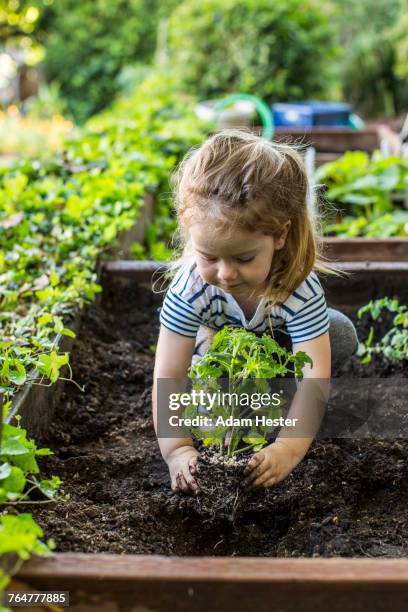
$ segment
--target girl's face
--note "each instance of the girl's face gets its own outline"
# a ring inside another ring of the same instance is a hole
[[[241,230],[234,231],[233,235],[226,238],[211,229],[211,225],[205,227],[201,224],[196,223],[190,227],[190,234],[198,270],[204,281],[232,294],[250,293],[251,291],[262,292],[266,287],[266,281],[270,271],[275,251],[279,250],[284,246],[288,229],[288,226],[284,228],[280,237],[276,238],[256,232],[249,232]]]

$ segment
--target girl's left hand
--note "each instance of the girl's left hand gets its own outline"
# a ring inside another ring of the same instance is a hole
[[[281,440],[278,440],[259,451],[252,456],[244,472],[246,476],[243,485],[249,488],[269,487],[283,480],[297,465],[299,461],[289,443]]]

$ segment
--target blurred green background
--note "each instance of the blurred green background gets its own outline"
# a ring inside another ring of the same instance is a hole
[[[264,99],[267,103],[315,98],[350,102],[358,113],[365,117],[398,115],[408,106],[408,31],[407,0],[274,0],[183,0],[0,0],[0,98],[3,110],[12,103],[45,120],[59,114],[77,124],[82,124],[91,116],[109,106],[117,95],[130,93],[158,63],[175,74],[182,90],[203,100],[232,92],[247,92]],[[7,74],[14,74],[14,82],[7,86]]]
[[[146,229],[147,252],[157,259],[169,258],[169,244],[175,225],[171,210],[170,170],[192,144],[202,141],[217,124],[197,115],[197,102],[218,100],[232,93],[251,94],[267,104],[311,100],[346,102],[366,121],[367,132],[379,130],[370,146],[364,143],[364,129],[341,148],[316,147],[315,165],[319,170],[309,169],[311,180],[328,186],[324,208],[326,233],[342,236],[408,236],[408,162],[402,147],[404,118],[408,109],[408,0],[206,0],[0,0],[0,167],[24,156],[71,155],[77,166],[102,163],[115,174],[115,164],[126,174],[129,163],[148,163],[138,180],[158,193],[154,223]],[[145,247],[135,244],[133,257],[146,257]]]

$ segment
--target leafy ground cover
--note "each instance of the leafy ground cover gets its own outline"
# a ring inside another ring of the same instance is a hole
[[[53,475],[48,479],[44,479],[39,476],[40,470],[37,461],[38,457],[53,454],[49,448],[38,448],[34,441],[27,438],[26,431],[21,427],[3,423],[2,426],[0,452],[0,505],[11,510],[11,514],[4,513],[0,517],[0,555],[3,563],[0,569],[0,591],[8,584],[8,576],[16,572],[24,560],[28,559],[31,554],[45,555],[55,548],[54,540],[48,539],[45,543],[42,539],[44,534],[42,530],[29,513],[14,514],[20,507],[27,510],[27,504],[33,505],[64,500],[65,496],[59,492],[61,481],[58,476]]]
[[[68,353],[59,351],[57,340],[59,335],[76,336],[70,328],[71,318],[101,291],[95,270],[98,258],[111,252],[121,232],[130,228],[138,218],[145,191],[166,189],[169,172],[188,148],[203,139],[202,128],[192,110],[191,100],[175,94],[167,76],[152,74],[129,102],[118,103],[110,112],[96,118],[71,140],[66,140],[63,149],[54,155],[20,160],[0,169],[0,322],[2,335],[0,341],[0,400],[4,420],[16,391],[28,384],[51,385],[61,377],[61,368],[66,365],[71,373]],[[41,494],[49,501],[61,500],[58,490],[61,482],[57,475],[41,479],[35,457],[46,454],[48,449],[39,449],[22,427],[3,424],[0,460],[0,505],[3,511],[0,528],[0,552],[27,558],[30,553],[46,553],[51,547],[41,542],[42,532],[28,514],[14,516],[20,506],[37,502],[36,495]],[[6,562],[0,586],[7,583],[7,573],[14,570]]]
[[[120,104],[109,113],[94,119],[78,138],[66,142],[66,147],[52,158],[24,160],[0,170],[2,185],[0,192],[0,283],[1,287],[0,314],[3,336],[0,346],[0,384],[7,398],[11,398],[17,388],[26,383],[28,370],[34,365],[54,382],[66,358],[59,355],[54,343],[55,333],[71,334],[63,322],[88,300],[92,300],[100,289],[96,281],[95,269],[97,257],[111,246],[121,231],[129,229],[137,219],[146,189],[155,190],[167,185],[168,174],[183,153],[192,145],[202,140],[202,133],[193,112],[176,96],[171,94],[170,84],[156,76],[139,89],[136,98]]]
[[[34,507],[34,516],[44,530],[57,541],[57,551],[195,555],[316,556],[370,556],[407,557],[408,443],[405,438],[327,439],[315,441],[305,459],[285,481],[266,491],[255,492],[245,502],[242,514],[235,522],[211,516],[195,497],[181,497],[171,492],[167,467],[160,456],[152,424],[150,398],[154,356],[150,347],[156,342],[158,329],[157,308],[162,298],[123,281],[105,285],[102,304],[89,306],[74,348],[74,375],[86,393],[67,385],[54,423],[44,443],[57,452],[40,460],[45,476],[58,472],[70,497],[64,504]],[[396,410],[404,410],[406,400],[400,378],[408,375],[406,360],[398,365],[387,364],[374,355],[372,363],[363,365],[356,356],[337,374],[347,378],[381,375],[387,379],[377,399]],[[368,336],[371,323],[350,309],[362,340]],[[380,332],[387,322],[382,320],[376,332]],[[346,408],[338,403],[336,410]]]
[[[389,315],[392,315],[392,321],[387,332],[378,338],[375,338],[375,333],[373,325],[365,342],[361,345],[360,354],[363,358],[363,363],[370,363],[374,355],[382,356],[391,362],[397,364],[408,358],[408,310],[406,305],[400,304],[397,299],[383,298],[376,300],[372,300],[358,311],[359,319],[367,313],[369,314],[373,322],[378,321],[384,312]]]
[[[321,166],[316,173],[316,182],[326,184],[328,188],[322,203],[322,211],[326,221],[324,230],[327,235],[335,235],[339,237],[355,237],[359,236],[387,238],[393,236],[408,237],[408,202],[407,198],[408,182],[408,159],[395,157],[382,158],[380,154],[375,154],[371,159],[367,153],[360,151],[348,151],[340,159]]]

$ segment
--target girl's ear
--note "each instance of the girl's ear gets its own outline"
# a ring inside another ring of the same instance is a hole
[[[274,246],[275,250],[281,250],[285,245],[288,233],[291,225],[291,221],[289,219],[285,224],[280,232],[275,237],[275,242]]]

